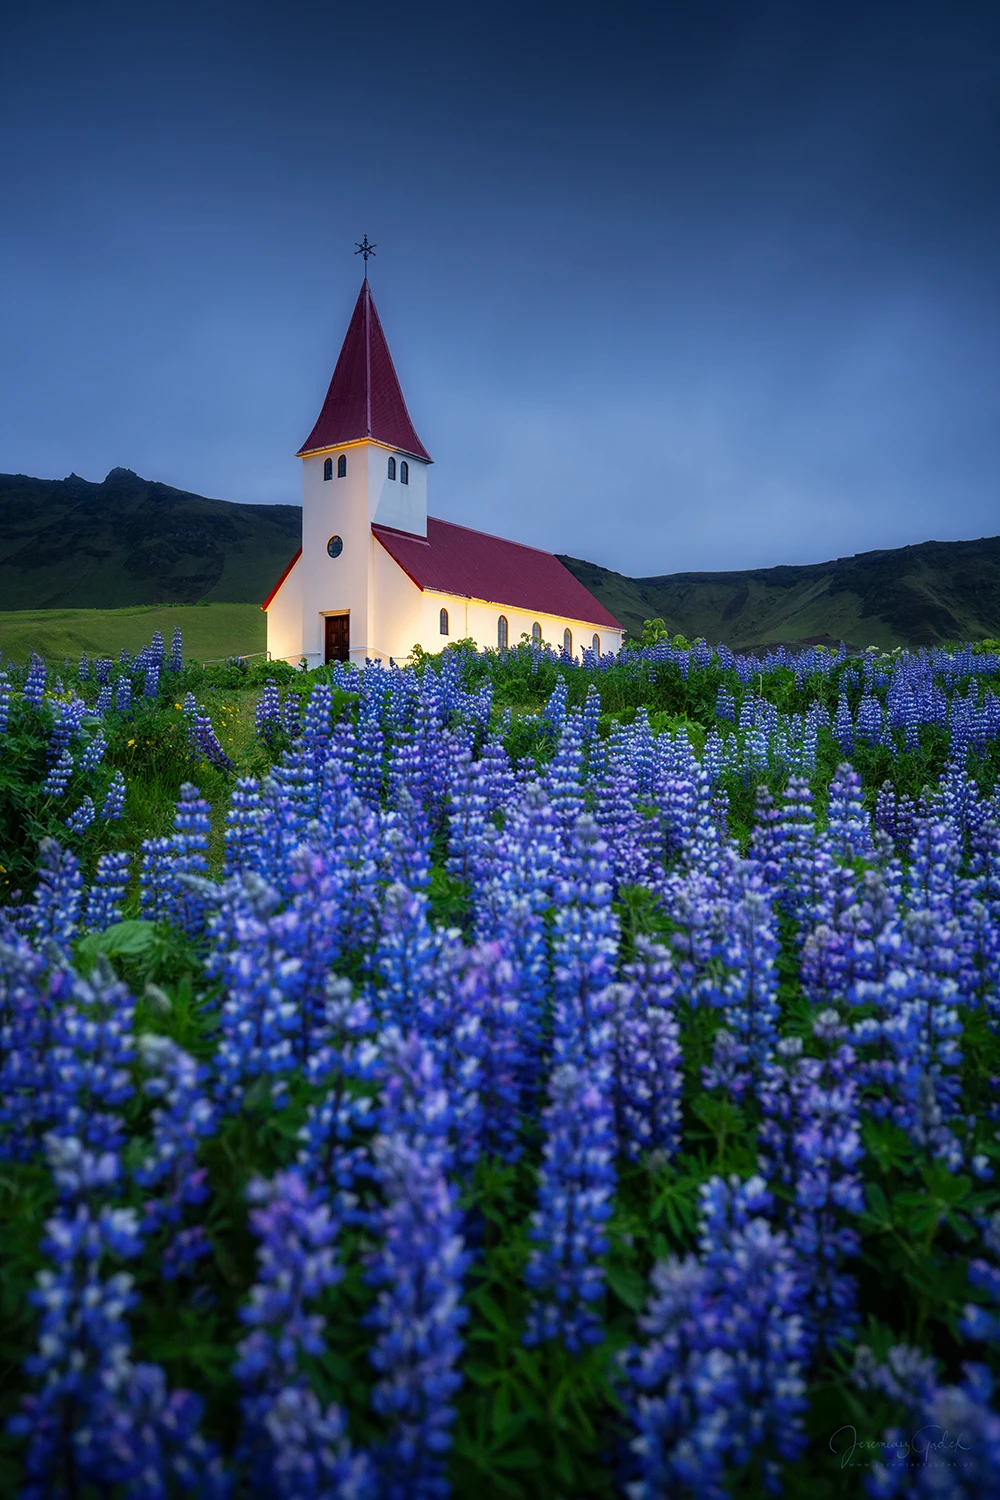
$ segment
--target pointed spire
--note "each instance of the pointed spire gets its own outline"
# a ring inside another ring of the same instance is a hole
[[[297,456],[370,437],[430,463],[430,458],[419,439],[411,422],[366,277],[361,288],[320,415]]]

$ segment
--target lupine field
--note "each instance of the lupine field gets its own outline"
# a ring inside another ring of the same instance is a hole
[[[668,640],[597,661],[528,646],[480,656],[463,644],[405,667],[197,667],[157,637],[135,658],[8,666],[0,685],[0,1494],[33,1497],[257,1496],[357,1500],[516,1497],[1000,1496],[1000,998],[1000,657],[994,644],[889,656],[777,651],[764,659]]]

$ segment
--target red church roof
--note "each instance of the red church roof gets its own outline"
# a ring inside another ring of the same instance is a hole
[[[423,460],[431,461],[412,425],[366,277],[359,294],[321,413],[298,455],[365,438],[375,439]]]
[[[381,525],[372,525],[373,534],[419,588],[481,599],[502,606],[535,611],[605,627],[621,628],[615,619],[553,554],[440,520],[427,517],[427,539]]]

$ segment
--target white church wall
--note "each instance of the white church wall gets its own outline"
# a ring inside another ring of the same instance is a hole
[[[387,661],[391,658],[398,662],[405,660],[416,643],[433,650],[440,648],[426,646],[424,642],[423,597],[419,588],[379,542],[373,538],[373,613],[375,621],[372,655]]]
[[[425,594],[424,631],[436,644],[424,646],[429,650],[439,650],[450,641],[471,637],[480,649],[496,649],[498,642],[498,620],[504,614],[508,623],[508,645],[516,646],[524,633],[531,638],[533,623],[541,625],[542,640],[556,649],[562,649],[565,628],[571,630],[573,654],[580,655],[584,648],[591,649],[595,633],[599,636],[601,655],[610,652],[617,653],[621,645],[621,632],[582,621],[536,611],[532,612],[488,602],[433,593],[428,590]],[[449,608],[449,637],[445,639],[439,635],[439,611],[442,606]]]
[[[371,445],[363,441],[303,459],[302,653],[313,667],[324,660],[324,615],[347,611],[350,616],[350,659],[362,663],[371,652],[371,577],[373,544],[369,518],[369,461]],[[327,549],[332,536],[340,536],[344,547],[337,558],[331,558]],[[336,476],[339,455],[347,457],[347,473],[342,479]],[[333,479],[323,480],[324,458],[332,458]]]
[[[266,609],[267,649],[272,659],[282,658],[297,662],[301,655],[302,621],[302,558],[300,557],[284,580]]]
[[[372,446],[369,465],[369,506],[372,522],[426,537],[427,533],[427,464],[415,459],[408,459],[393,450]],[[388,466],[390,457],[395,459],[396,479],[388,478]],[[408,466],[408,482],[404,485],[400,478],[401,465],[404,461]]]

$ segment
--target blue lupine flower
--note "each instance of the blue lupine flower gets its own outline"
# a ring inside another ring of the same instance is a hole
[[[39,1392],[25,1399],[22,1412],[8,1423],[11,1432],[28,1440],[23,1495],[29,1500],[67,1500],[91,1484],[103,1491],[110,1483],[131,1500],[144,1496],[166,1497],[171,1479],[183,1493],[223,1499],[229,1488],[217,1454],[198,1434],[203,1402],[185,1390],[168,1394],[160,1367],[131,1362],[131,1338],[125,1316],[137,1301],[132,1277],[123,1271],[104,1274],[104,1257],[133,1258],[142,1244],[134,1211],[100,1203],[100,1197],[114,1191],[120,1170],[116,1156],[87,1153],[76,1140],[50,1137],[47,1149],[63,1202],[47,1223],[42,1248],[55,1267],[41,1271],[29,1300],[42,1311],[37,1353],[26,1362],[27,1371],[41,1382]]]
[[[98,859],[94,879],[87,893],[84,918],[82,924],[85,929],[92,931],[101,931],[121,920],[124,901],[130,873],[130,856],[125,852],[102,854]]]
[[[543,1161],[539,1175],[538,1208],[532,1217],[531,1238],[535,1245],[525,1271],[526,1282],[535,1295],[528,1317],[524,1341],[529,1344],[559,1337],[572,1352],[603,1338],[598,1303],[604,1292],[604,1272],[599,1260],[608,1249],[606,1232],[616,1180],[613,1117],[607,1094],[578,1067],[566,1062],[554,1068],[549,1087],[550,1104],[543,1114]]]
[[[85,795],[82,801],[75,811],[65,821],[67,828],[73,833],[82,833],[95,821],[96,813],[93,801],[89,795]]]
[[[854,1050],[842,1041],[848,1032],[835,1011],[828,1009],[815,1018],[814,1033],[825,1055],[821,1058],[803,1056],[802,1038],[787,1038],[778,1044],[775,1062],[765,1069],[759,1092],[764,1117],[760,1131],[760,1167],[765,1176],[793,1192],[784,1216],[808,1304],[807,1323],[811,1339],[824,1345],[853,1331],[856,1289],[853,1277],[843,1269],[844,1259],[856,1256],[860,1248],[857,1230],[843,1222],[844,1214],[859,1215],[865,1209],[860,1176],[856,1169],[863,1155]]]
[[[879,1365],[870,1349],[862,1344],[855,1353],[854,1381],[863,1391],[873,1390],[898,1403],[906,1414],[906,1428],[889,1428],[880,1444],[880,1461],[874,1464],[866,1487],[873,1500],[886,1500],[895,1495],[945,1497],[949,1500],[986,1500],[997,1493],[997,1476],[1000,1471],[1000,1418],[991,1406],[995,1378],[984,1364],[964,1363],[959,1385],[939,1385],[933,1359],[906,1345],[890,1347],[884,1364]]]
[[[282,720],[280,695],[274,680],[269,678],[258,702],[255,713],[255,726],[257,735],[268,744],[275,735],[282,732]]]
[[[145,1204],[144,1231],[151,1232],[166,1228],[168,1236],[162,1263],[163,1275],[169,1279],[189,1273],[196,1260],[211,1250],[203,1227],[198,1225],[184,1234],[172,1231],[182,1222],[184,1206],[202,1204],[208,1196],[205,1170],[197,1166],[197,1143],[216,1128],[218,1111],[202,1090],[208,1071],[167,1037],[145,1034],[138,1041],[139,1056],[151,1076],[145,1081],[144,1092],[153,1099],[151,1151],[134,1173],[141,1186],[161,1188],[159,1196]]]
[[[35,708],[40,708],[45,694],[47,675],[47,669],[44,661],[32,651],[28,671],[24,685],[23,692],[24,701]]]
[[[181,627],[177,626],[173,629],[171,652],[167,665],[171,671],[180,672],[183,668],[183,640]]]
[[[405,1131],[377,1137],[374,1146],[375,1163],[384,1196],[384,1207],[377,1221],[380,1238],[369,1264],[368,1279],[376,1289],[376,1301],[366,1320],[376,1333],[369,1355],[378,1377],[372,1395],[374,1409],[388,1426],[388,1436],[375,1456],[380,1475],[380,1494],[391,1500],[438,1500],[451,1492],[445,1477],[445,1458],[455,1413],[450,1401],[463,1381],[458,1364],[463,1348],[460,1330],[468,1315],[459,1298],[468,1261],[459,1230],[461,1219],[455,1190],[447,1181],[439,1151],[409,1142]]]
[[[74,769],[72,753],[67,747],[61,751],[59,757],[50,769],[39,789],[42,795],[54,797],[63,797]]]
[[[116,770],[113,774],[101,811],[100,817],[108,821],[120,820],[123,814],[126,785],[122,773]]]
[[[772,1203],[759,1177],[744,1184],[714,1178],[702,1188],[703,1205],[699,1256],[658,1262],[652,1274],[652,1293],[640,1325],[649,1342],[630,1352],[623,1362],[632,1392],[637,1477],[628,1493],[639,1500],[688,1491],[715,1500],[728,1496],[727,1471],[746,1462],[764,1441],[785,1460],[795,1458],[803,1446],[802,1417],[806,1403],[800,1365],[808,1350],[799,1309],[800,1293],[792,1252],[784,1234],[774,1232],[766,1218]]]

